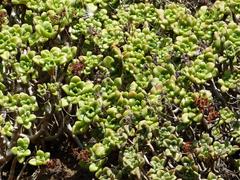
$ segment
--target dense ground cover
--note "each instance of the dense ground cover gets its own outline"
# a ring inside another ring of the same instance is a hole
[[[240,52],[240,0],[194,1],[167,1],[135,0],[10,0],[2,0],[0,7],[0,173],[0,179],[86,179],[150,179],[154,180],[195,179],[240,179],[240,62],[239,58]]]

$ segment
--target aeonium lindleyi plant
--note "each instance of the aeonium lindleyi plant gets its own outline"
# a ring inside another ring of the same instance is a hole
[[[223,77],[219,78],[218,82],[221,86],[221,90],[222,92],[226,92],[230,90],[228,89],[235,89],[238,85],[240,83],[239,78],[239,73],[235,72],[237,73],[232,73],[229,71],[225,71],[223,75]]]
[[[100,103],[94,100],[89,99],[89,101],[88,103],[80,102],[79,105],[80,106],[77,111],[76,116],[77,114],[78,121],[76,121],[73,127],[73,133],[75,134],[79,133],[83,133],[88,129],[90,124],[93,122],[95,123],[99,121],[99,113],[101,112],[101,108]]]
[[[142,157],[140,152],[136,152],[133,148],[130,147],[130,148],[125,149],[123,153],[123,167],[126,168],[127,172],[132,173],[130,174],[136,177],[141,177],[141,173],[140,168],[144,165],[145,161],[143,157]]]
[[[26,54],[22,54],[20,58],[20,62],[18,62],[14,64],[17,75],[21,80],[25,85],[30,79],[32,77],[33,79],[36,78],[37,74],[38,73],[34,71],[33,65],[33,61],[32,59],[35,55],[35,51],[28,51],[30,52],[26,52]]]
[[[33,57],[33,61],[37,64],[41,66],[43,71],[50,71],[57,67],[58,66],[63,65],[69,61],[73,58],[76,52],[76,47],[68,47],[66,46],[62,48],[61,49],[57,47],[52,48],[50,51],[46,50],[41,51],[41,55],[37,55]]]
[[[192,67],[186,67],[185,72],[187,77],[193,82],[197,84],[202,84],[206,82],[207,80],[211,79],[217,75],[217,71],[218,71],[213,62],[204,62],[200,57],[194,61]]]
[[[12,136],[13,128],[13,124],[12,126],[11,122],[6,122],[2,125],[1,123],[2,128],[1,126],[1,134],[5,136],[11,137]]]
[[[71,104],[75,104],[79,103],[79,100],[84,100],[94,98],[94,94],[95,94],[94,90],[97,91],[99,90],[98,86],[94,86],[94,84],[90,81],[86,81],[88,82],[83,81],[77,76],[73,76],[70,81],[69,84],[66,84],[62,86],[63,91],[67,94],[67,97],[62,98],[61,101],[61,106],[68,106],[69,102]]]
[[[157,12],[159,16],[161,27],[162,28],[167,30],[171,28],[171,24],[178,21],[181,17],[183,15],[189,12],[185,7],[178,4],[173,3],[166,5],[165,9],[158,9]]]
[[[110,168],[106,167],[103,167],[105,168],[99,170],[99,171],[96,172],[96,177],[101,180],[108,179],[112,179],[116,178],[116,176],[112,171]]]
[[[119,7],[117,14],[118,19],[119,17],[119,22],[122,24],[126,25],[128,21],[132,21],[134,25],[137,25],[142,24],[147,21],[148,22],[152,24],[158,23],[158,17],[157,10],[152,4],[148,3],[139,3],[137,4],[131,4],[127,7]]]
[[[42,150],[38,150],[36,153],[36,154],[35,158],[33,158],[29,160],[29,164],[30,164],[34,166],[38,166],[47,164],[47,161],[48,163],[50,157],[50,153],[48,152],[43,152]]]
[[[25,137],[23,138],[19,138],[17,141],[17,146],[14,146],[11,150],[13,154],[17,156],[17,161],[18,159],[19,163],[23,163],[26,157],[30,155],[31,153],[31,152],[28,148],[30,142],[29,138]]]
[[[0,44],[0,54],[1,58],[6,60],[9,59],[13,54],[13,56],[17,54],[16,50],[17,46],[20,46],[22,42],[20,38],[16,36],[12,35],[11,34],[8,29],[6,30],[1,30],[0,35],[1,39]]]
[[[18,111],[19,111],[19,116],[17,116],[16,120],[18,123],[23,125],[26,129],[30,129],[32,124],[31,122],[35,120],[36,119],[36,115],[32,114],[31,113],[26,106],[25,104],[24,106],[20,107]]]
[[[197,37],[193,34],[187,37],[183,36],[177,36],[176,40],[177,40],[174,46],[173,47],[173,48],[175,51],[177,55],[178,56],[182,56],[180,55],[186,54],[191,57],[192,56],[196,54],[196,49],[197,51],[198,45],[196,44],[197,42]]]
[[[97,143],[91,148],[92,154],[91,158],[93,162],[89,165],[89,169],[91,172],[95,172],[99,170],[102,167],[106,160],[107,150],[108,150],[106,146],[105,146],[101,143]]]
[[[172,24],[171,26],[174,32],[178,35],[184,35],[186,36],[191,34],[191,32],[196,24],[196,19],[192,16],[188,14],[184,15],[180,20],[179,18],[179,21]]]

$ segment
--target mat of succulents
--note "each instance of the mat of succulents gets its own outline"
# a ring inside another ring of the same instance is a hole
[[[177,179],[188,180],[240,180],[240,0],[176,0],[172,1],[168,0],[0,0],[0,180],[33,180],[58,179],[71,180],[78,179],[89,180],[93,179],[108,180],[173,180]]]

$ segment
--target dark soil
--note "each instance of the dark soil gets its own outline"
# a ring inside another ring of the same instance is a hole
[[[56,141],[49,142],[44,145],[45,149],[45,152],[51,152],[51,159],[47,165],[37,168],[30,165],[26,165],[24,172],[19,180],[89,180],[94,179],[94,174],[92,174],[86,169],[82,168],[79,164],[79,159],[86,160],[88,157],[87,152],[85,152],[78,147],[77,148],[74,141],[66,135],[62,135],[62,136],[55,140]],[[8,163],[10,164],[5,165],[4,170],[3,168],[2,179],[0,176],[0,180],[6,180],[9,178],[9,174],[7,173],[10,168],[12,162]],[[18,163],[16,167],[15,175],[20,173],[22,167]],[[13,175],[13,179],[17,179],[17,177]]]

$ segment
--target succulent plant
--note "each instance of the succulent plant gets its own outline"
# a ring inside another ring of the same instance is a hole
[[[33,57],[33,62],[34,62],[39,65],[42,66],[42,70],[45,71],[50,71],[57,67],[58,66],[66,64],[69,61],[73,58],[76,52],[76,48],[74,47],[68,47],[66,46],[61,49],[57,47],[52,48],[50,51],[46,50],[41,51],[41,55],[37,55]]]
[[[30,155],[31,153],[31,152],[28,148],[30,141],[27,137],[23,138],[19,138],[17,141],[17,146],[14,146],[11,150],[13,154],[17,156],[17,159],[19,163],[23,163],[25,159],[25,157]]]
[[[50,153],[48,152],[44,152],[41,150],[39,150],[36,152],[36,156],[33,158],[29,160],[29,164],[34,165],[32,166],[37,166],[44,165],[49,161]]]
[[[192,66],[191,68],[187,67],[184,69],[187,77],[192,81],[197,84],[202,84],[206,82],[208,80],[214,78],[217,74],[217,68],[216,68],[214,63],[212,62],[204,62],[200,57],[194,61]]]
[[[228,123],[230,123],[237,120],[236,119],[234,112],[233,112],[228,108],[224,108],[220,110],[220,117],[221,117],[219,121],[219,124]]]
[[[96,101],[91,101],[87,103],[83,102],[79,102],[80,109],[79,107],[76,114],[77,115],[78,121],[76,121],[73,127],[73,133],[75,134],[80,133],[84,133],[88,128],[88,127],[91,123],[92,122],[98,122],[99,120],[99,115],[98,115],[101,111],[101,107],[99,103]]]
[[[33,114],[31,114],[31,113],[26,106],[25,104],[24,106],[20,107],[18,111],[19,111],[19,115],[16,119],[16,120],[18,123],[23,125],[26,129],[30,129],[32,124],[32,120],[33,122],[36,118],[37,117]]]
[[[32,60],[35,55],[35,51],[30,51],[28,52],[26,53],[28,54],[22,54],[20,58],[20,62],[14,64],[16,71],[17,74],[23,83],[25,84],[30,80],[31,76],[33,79],[36,78],[37,74],[38,73],[34,72],[33,64],[33,60]]]
[[[114,174],[110,168],[106,167],[104,167],[104,168],[99,170],[99,171],[96,172],[96,177],[101,180],[105,180],[116,179],[116,175]]]
[[[140,170],[140,168],[144,165],[145,161],[144,163],[144,158],[142,157],[140,153],[134,152],[136,151],[132,148],[127,148],[129,149],[125,149],[124,153],[123,156],[124,154],[123,161],[123,167],[127,169],[131,174],[136,176],[137,177],[141,177]]]
[[[13,130],[13,126],[10,122],[6,122],[2,128],[1,129],[1,134],[6,136],[11,137],[12,135]]]
[[[229,71],[225,71],[223,75],[223,77],[218,79],[218,82],[221,86],[221,91],[226,92],[230,90],[228,89],[233,89],[237,88],[239,83],[240,83],[239,80],[239,73],[233,73]]]

